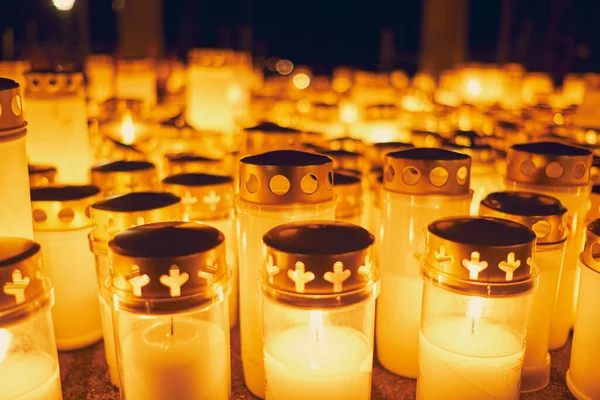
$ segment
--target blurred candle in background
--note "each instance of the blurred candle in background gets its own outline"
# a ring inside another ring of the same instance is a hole
[[[139,192],[152,191],[158,188],[159,183],[156,169],[154,164],[147,161],[122,160],[98,164],[91,168],[91,182],[101,190],[103,197],[134,192]]]

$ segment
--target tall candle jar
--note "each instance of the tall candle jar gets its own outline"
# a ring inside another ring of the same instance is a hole
[[[299,150],[303,148],[303,144],[306,134],[299,130],[291,128],[280,126],[274,123],[268,122],[264,122],[255,126],[244,129],[242,133],[242,140],[240,152],[241,155],[247,155],[263,153],[267,151],[286,150]]]
[[[285,224],[273,228],[264,236],[267,258],[266,264],[261,270],[261,280],[263,311],[263,344],[266,378],[266,400],[336,400],[369,400],[371,393],[375,304],[378,291],[379,272],[373,262],[373,249],[374,237],[366,230],[356,225],[340,222],[305,221]]]
[[[417,399],[476,399],[480,400],[519,399],[519,393],[531,299],[537,280],[537,269],[532,260],[535,247],[535,233],[525,226],[512,221],[486,217],[451,217],[434,221],[428,226],[427,245],[421,271],[424,281],[423,304],[419,352],[419,371],[417,381]]]
[[[140,59],[118,59],[116,63],[116,97],[126,99],[135,99],[143,101],[145,107],[150,108],[157,104],[157,99],[156,86],[157,86],[154,60],[150,58],[142,58]]]
[[[262,349],[261,314],[261,307],[258,289],[259,273],[265,260],[262,242],[263,235],[275,226],[288,222],[314,219],[325,220],[333,220],[335,216],[335,201],[333,191],[333,171],[331,159],[322,155],[293,151],[281,150],[245,157],[240,160],[240,182],[239,193],[236,197],[236,204],[238,219],[239,264],[240,272],[240,320],[241,352],[246,385],[256,396],[264,398],[264,369]]]
[[[569,231],[566,245],[567,247],[552,319],[550,342],[550,349],[560,348],[566,343],[574,318],[578,277],[578,258],[585,241],[585,222],[591,185],[589,178],[593,155],[587,150],[556,142],[535,142],[515,145],[508,150],[507,159],[507,170],[505,184],[507,190],[527,191],[536,192],[556,197],[567,209],[567,224]]]
[[[58,360],[51,313],[53,298],[52,286],[45,272],[39,244],[24,238],[4,236],[0,238],[0,304],[0,390],[3,399],[12,400],[26,399],[31,400],[62,400]]]
[[[365,221],[363,221],[362,186],[361,179],[354,174],[346,172],[343,170],[338,170],[334,172],[334,192],[336,199],[336,204],[335,219],[362,226]]]
[[[42,247],[42,252],[48,274],[54,285],[55,303],[52,312],[54,323],[56,343],[59,350],[74,350],[88,346],[102,339],[102,330],[93,254],[88,249],[88,238],[92,224],[88,208],[98,199],[99,189],[93,186],[48,186],[31,189],[31,203],[34,226],[34,238]]]
[[[235,231],[233,207],[234,185],[233,178],[229,176],[198,173],[184,173],[169,176],[162,181],[164,190],[173,193],[181,198],[182,212],[182,220],[206,223],[220,230],[225,235],[226,243],[227,260],[232,276],[228,300],[229,304],[229,320],[232,328],[237,324],[238,316],[238,282],[239,278],[238,267],[238,259],[237,232]]]
[[[230,396],[230,349],[228,312],[226,299],[230,274],[226,261],[225,240],[223,233],[213,227],[193,222],[163,222],[131,228],[116,235],[109,244],[112,273],[110,279],[119,368],[122,385],[122,398],[151,400],[174,399],[204,399],[227,400]]]
[[[598,256],[598,249],[600,245],[600,219],[596,219],[589,224],[587,228],[585,246],[581,256],[582,261],[578,303],[574,330],[569,368],[566,375],[566,382],[571,393],[579,400],[600,398],[600,382],[597,377],[600,369],[600,337],[598,333],[600,329],[600,317],[596,308],[600,301],[600,264]]]
[[[95,257],[96,273],[105,350],[110,380],[113,385],[119,386],[119,375],[117,366],[110,300],[112,299],[107,293],[105,280],[109,273],[108,244],[115,234],[130,227],[149,223],[181,220],[180,198],[172,194],[163,192],[134,192],[101,200],[93,204],[90,208],[90,213],[92,220],[92,231],[89,237],[89,246]]]
[[[46,186],[54,184],[56,179],[57,171],[55,167],[51,165],[33,164],[29,164],[28,167],[29,183],[31,188],[42,186]]]
[[[77,184],[88,184],[88,170],[92,163],[92,155],[89,142],[86,107],[82,74],[63,71],[32,71],[26,73],[27,84],[26,89],[28,121],[27,153],[30,163],[47,163],[56,166],[60,183]]]
[[[135,192],[155,191],[159,186],[157,170],[154,164],[147,161],[125,160],[120,160],[95,165],[91,169],[91,182],[101,190],[103,196],[110,196]]]
[[[378,259],[382,276],[381,293],[377,304],[376,327],[377,355],[382,366],[393,373],[415,379],[418,373],[419,332],[421,321],[421,311],[423,283],[419,273],[421,260],[425,251],[425,230],[428,224],[437,219],[457,215],[468,215],[472,197],[469,187],[471,160],[469,156],[447,150],[430,148],[416,148],[390,153],[386,156],[384,169],[381,214],[380,240]]]
[[[550,383],[551,360],[549,351],[550,328],[560,274],[564,258],[567,232],[565,218],[567,211],[557,198],[529,192],[492,192],[481,202],[480,215],[501,218],[518,222],[532,229],[536,234],[536,252],[533,260],[537,265],[539,272],[538,286],[532,297],[530,317],[527,332],[527,338],[521,386],[521,392],[530,392],[542,389]]]
[[[4,205],[0,209],[0,236],[13,236],[33,239],[33,233],[30,204],[30,197],[26,145],[27,123],[23,116],[21,92],[17,82],[0,77],[0,106],[2,110],[0,114],[0,155],[5,173],[0,174],[0,204]]]

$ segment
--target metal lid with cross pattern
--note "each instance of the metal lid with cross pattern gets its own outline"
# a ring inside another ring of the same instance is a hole
[[[452,291],[464,294],[493,297],[512,296],[531,292],[536,287],[538,270],[533,261],[536,235],[531,229],[519,223],[503,219],[487,217],[451,217],[436,220],[427,227],[427,244],[421,270],[422,277],[425,281]]]
[[[338,221],[305,221],[284,224],[271,229],[264,237],[266,262],[261,271],[261,285],[264,294],[274,300],[298,307],[322,307],[329,308],[343,306],[375,298],[378,294],[379,271],[373,262],[373,250],[374,236],[362,227]]]
[[[119,160],[96,165],[91,168],[91,183],[99,188],[104,196],[135,192],[152,191],[157,189],[158,184],[157,171],[154,164],[147,161],[125,160]]]
[[[118,306],[137,313],[165,314],[188,310],[214,302],[224,300],[228,292],[228,284],[231,273],[226,261],[225,237],[221,231],[207,225],[194,222],[161,222],[131,228],[116,235],[109,245],[112,268],[111,281],[111,290],[119,299]]]
[[[33,221],[33,227],[35,231],[55,231],[74,230],[89,227],[93,224],[89,212],[89,207],[98,200],[100,191],[97,187],[90,185],[76,185],[60,186],[56,185],[33,188],[31,190],[31,201]]]
[[[584,249],[581,255],[581,259],[584,265],[594,271],[600,273],[600,219],[596,219],[588,224],[586,231],[586,240]]]
[[[51,165],[33,164],[29,164],[28,168],[30,187],[45,186],[49,185],[54,184],[56,179],[57,171],[56,167]]]
[[[84,92],[84,86],[83,75],[81,72],[69,71],[58,68],[47,70],[32,70],[25,73],[26,84],[25,85],[25,94],[26,98],[46,99],[50,101],[59,97],[63,97],[82,96]]]
[[[9,140],[13,140],[26,134],[26,124],[22,107],[21,89],[17,82],[10,79],[0,78],[0,141]]]

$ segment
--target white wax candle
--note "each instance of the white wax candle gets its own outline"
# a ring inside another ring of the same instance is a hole
[[[161,322],[148,326],[142,326],[124,337],[121,343],[121,362],[122,378],[125,397],[129,399],[157,400],[170,399],[186,400],[199,399],[224,400],[228,399],[230,390],[229,377],[229,344],[225,334],[219,326],[211,322],[174,317],[173,334],[171,334],[172,325],[168,322]]]
[[[417,382],[417,398],[425,400],[436,399],[474,399],[481,400],[518,399],[524,352],[519,337],[505,327],[482,322],[477,325],[476,332],[472,332],[472,325],[465,317],[441,318],[429,327],[426,336],[421,333],[419,351],[419,374]]]
[[[266,400],[366,400],[370,399],[372,362],[372,349],[363,335],[352,329],[341,327],[327,326],[318,329],[318,340],[315,331],[308,325],[274,333],[266,339],[264,349],[266,380]]]
[[[62,396],[58,364],[53,360],[51,356],[43,352],[39,351],[26,353],[22,352],[9,353],[3,361],[0,361],[0,397],[5,400],[61,400]]]
[[[100,308],[105,352],[109,376],[111,383],[115,386],[120,387],[120,378],[117,364],[115,336],[114,332],[111,308],[101,293],[98,297]]]

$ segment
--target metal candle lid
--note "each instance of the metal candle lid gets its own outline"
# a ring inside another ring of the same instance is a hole
[[[566,214],[567,210],[558,199],[551,196],[529,192],[511,191],[490,193],[485,199],[481,201],[480,216],[494,217],[511,220],[523,224],[532,230],[537,235],[537,244],[552,244],[561,242],[566,240],[567,232]]]
[[[67,186],[50,186],[31,188],[31,200],[34,231],[53,231],[74,230],[92,226],[92,221],[89,212],[89,207],[98,200],[100,191],[97,187],[90,185],[71,185]]]
[[[379,272],[373,261],[373,249],[374,237],[365,228],[343,222],[323,221],[305,221],[284,224],[271,229],[263,238],[266,249],[266,262],[261,271],[261,280],[264,294],[278,301],[301,307],[340,307],[375,297],[378,293]]]
[[[556,142],[537,142],[513,145],[508,151],[506,179],[522,183],[556,186],[583,186],[588,185],[592,160],[592,153],[585,149]]]
[[[124,193],[155,190],[157,185],[157,172],[154,164],[147,161],[122,160],[109,162],[97,165],[91,168],[91,178],[92,184],[100,188],[104,196]]]
[[[385,156],[384,173],[384,189],[389,191],[407,194],[420,195],[463,195],[469,193],[471,161],[469,156],[461,153],[435,148],[415,148],[389,153]]]
[[[40,244],[27,239],[15,237],[1,237],[0,242],[0,285],[2,289],[0,293],[0,327],[21,319],[29,314],[32,308],[36,311],[48,297],[51,285],[45,274],[46,272],[42,262]]]
[[[179,153],[175,154],[165,154],[166,167],[169,176],[183,173],[194,173],[217,174],[222,173],[225,167],[223,160],[207,157],[193,153]]]
[[[240,199],[246,202],[265,205],[282,205],[315,204],[326,202],[333,200],[333,164],[331,159],[323,155],[289,150],[279,150],[256,155],[243,157],[240,161]]]
[[[255,126],[244,129],[242,148],[248,149],[250,151],[260,150],[261,151],[277,149],[286,149],[301,148],[303,140],[305,135],[302,131],[277,125],[277,124],[269,122],[264,122]]]
[[[234,191],[233,178],[229,176],[204,174],[202,173],[184,173],[182,174],[172,175],[162,180],[163,187],[166,191],[174,193],[181,198],[181,203],[183,207],[183,217],[187,217],[191,220],[203,220],[221,218],[227,218],[230,214],[233,207],[233,195]]]
[[[362,190],[361,179],[354,174],[346,172],[342,170],[336,170],[334,173],[334,192],[336,196],[336,208],[335,212],[336,218],[344,218],[360,214],[362,207]]]
[[[25,73],[26,84],[25,85],[25,95],[29,98],[44,98],[49,100],[61,97],[77,96],[83,93],[83,74],[79,72],[67,71],[57,69],[55,70],[33,70]]]
[[[588,224],[586,231],[586,238],[584,250],[581,254],[581,259],[584,265],[593,270],[600,273],[600,219],[596,219]]]
[[[15,81],[4,78],[0,78],[0,108],[2,111],[0,114],[0,141],[4,137],[18,133],[21,134],[26,134],[24,129],[26,125],[22,108],[22,103],[21,90],[19,84]]]
[[[33,164],[29,164],[28,168],[30,187],[45,186],[56,183],[55,182],[57,171],[56,167],[49,165]]]
[[[135,312],[161,314],[182,311],[224,299],[227,290],[230,273],[226,260],[225,238],[222,232],[210,226],[194,222],[162,222],[131,228],[116,235],[109,245],[112,268],[111,281],[112,292],[119,298],[119,306]]]
[[[535,247],[535,233],[525,226],[513,221],[488,217],[451,217],[437,220],[428,226],[426,255],[421,270],[423,278],[428,282],[460,293],[484,296],[506,296],[526,293],[535,288],[537,271],[532,259]]]

